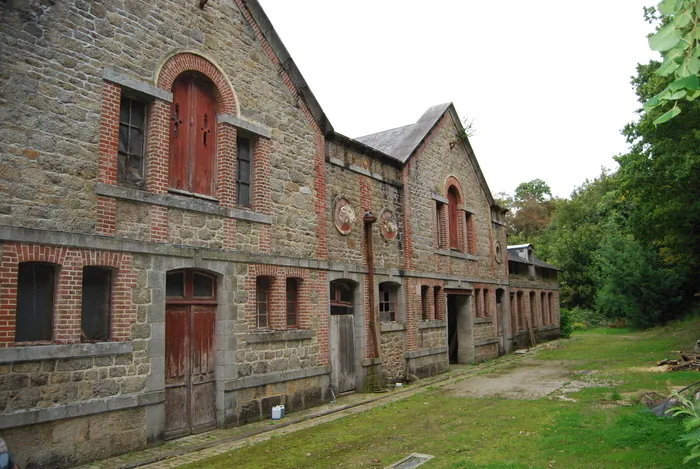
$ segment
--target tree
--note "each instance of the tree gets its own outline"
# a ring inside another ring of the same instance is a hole
[[[551,190],[547,183],[541,179],[535,179],[528,182],[523,182],[517,186],[514,197],[506,193],[499,193],[496,198],[498,204],[510,211],[506,216],[506,223],[508,227],[509,243],[516,244],[528,242],[534,243],[536,239],[550,223],[556,204],[556,199],[552,198]]]
[[[533,201],[539,203],[543,203],[552,198],[551,190],[547,183],[541,179],[535,179],[528,182],[521,183],[516,189],[514,195],[514,200],[519,203],[527,201]]]
[[[650,48],[662,53],[663,61],[655,73],[662,77],[669,77],[669,81],[665,88],[646,101],[644,105],[646,110],[650,111],[657,107],[668,108],[672,103],[672,107],[655,118],[653,122],[656,125],[667,122],[681,113],[681,108],[678,104],[680,100],[693,101],[700,96],[700,0],[664,0],[655,7],[645,9],[646,18],[651,22],[659,20],[659,26],[657,30],[649,39]]]

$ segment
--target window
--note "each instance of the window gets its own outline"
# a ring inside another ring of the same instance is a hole
[[[108,340],[110,336],[111,287],[112,283],[112,272],[109,268],[90,266],[83,268],[82,295],[81,320],[81,339],[87,341],[101,341]]]
[[[433,319],[441,319],[442,315],[440,313],[440,287],[434,287],[434,315]]]
[[[468,252],[470,254],[476,254],[477,250],[476,241],[476,232],[474,216],[473,213],[465,212],[465,222],[467,232],[465,237],[466,243],[465,252]]]
[[[120,107],[118,153],[118,182],[138,186],[142,186],[144,182],[144,166],[146,115],[146,103],[122,94]]]
[[[195,72],[187,72],[180,75],[173,84],[173,102],[171,108],[169,179],[170,189],[174,192],[211,197],[215,195],[216,126],[217,108],[213,83],[202,74]]]
[[[490,317],[491,315],[491,306],[490,301],[489,290],[484,288],[483,293],[483,305],[484,309],[483,316],[486,317]]]
[[[428,295],[430,287],[425,285],[421,286],[421,305],[422,321],[426,321],[430,319],[429,314]]]
[[[243,137],[238,137],[237,142],[237,175],[236,184],[237,204],[245,206],[251,206],[251,173],[252,163],[251,142],[249,138]]]
[[[483,308],[482,307],[482,297],[481,290],[477,288],[474,291],[475,313],[475,315],[478,319],[478,317],[482,317]]]
[[[52,339],[52,326],[54,299],[55,273],[55,265],[37,262],[19,263],[18,275],[17,306],[15,342],[32,341],[48,341]]]
[[[330,284],[330,311],[331,315],[353,314],[353,303],[354,289],[348,282],[340,281],[332,281]]]
[[[216,303],[216,298],[215,277],[206,273],[190,270],[178,270],[166,274],[166,298],[169,303],[204,304],[209,304]]]
[[[288,278],[286,281],[286,325],[290,328],[294,328],[298,326],[299,298],[299,280],[295,278]]]
[[[269,320],[271,308],[270,302],[271,296],[271,279],[268,277],[257,277],[256,284],[256,303],[257,327],[260,328],[265,329],[269,327]]]
[[[449,219],[449,245],[450,249],[456,250],[460,249],[459,240],[458,212],[457,207],[459,203],[459,197],[455,187],[451,186],[448,191],[448,201],[449,211],[448,215]]]
[[[436,201],[436,231],[435,235],[437,242],[438,248],[445,248],[444,223],[444,204]]]
[[[387,282],[379,283],[379,300],[380,322],[394,322],[397,320],[396,295],[396,286]]]

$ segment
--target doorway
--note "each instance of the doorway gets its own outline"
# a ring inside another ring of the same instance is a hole
[[[343,280],[335,280],[330,283],[330,321],[329,340],[332,371],[331,380],[338,393],[348,392],[356,390],[355,349],[355,338],[354,298],[356,286],[351,282]]]
[[[499,343],[498,341],[499,346],[498,355],[500,356],[505,354],[505,341],[504,324],[506,319],[505,312],[505,304],[504,300],[505,296],[505,289],[496,289],[496,313],[495,318],[498,337]]]
[[[169,439],[216,428],[216,404],[215,355],[214,343],[216,310],[216,278],[212,275],[203,272],[191,270],[181,270],[167,273],[166,280],[165,355],[165,438]]]
[[[458,364],[473,363],[474,359],[474,350],[472,330],[472,316],[471,312],[472,302],[472,297],[471,292],[461,291],[457,293],[451,293],[447,290],[448,344],[448,352],[450,364]]]

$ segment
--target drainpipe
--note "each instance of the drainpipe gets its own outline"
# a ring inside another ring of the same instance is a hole
[[[365,239],[366,253],[368,268],[368,278],[369,286],[368,290],[369,300],[369,306],[371,317],[371,323],[374,335],[374,346],[376,358],[380,358],[380,319],[375,307],[374,282],[373,248],[372,229],[372,224],[376,222],[376,218],[371,211],[366,211],[363,218],[365,231]]]

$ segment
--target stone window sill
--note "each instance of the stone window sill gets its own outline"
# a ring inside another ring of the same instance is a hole
[[[264,331],[246,334],[245,339],[246,343],[262,343],[279,342],[293,340],[311,340],[314,336],[313,331],[307,330],[293,329],[295,330],[271,331]]]
[[[213,200],[198,199],[196,198],[173,194],[162,195],[153,193],[124,186],[120,186],[101,183],[96,183],[96,192],[97,195],[132,201],[209,214],[238,219],[265,224],[272,224],[272,216],[238,208],[223,207]]]
[[[405,331],[406,329],[405,325],[400,323],[381,323],[381,332]]]
[[[36,345],[2,348],[0,348],[0,363],[8,363],[54,359],[92,357],[133,353],[133,342],[98,342],[96,343],[84,343],[61,345]]]
[[[467,260],[478,260],[477,256],[471,254],[465,253],[458,251],[442,249],[434,249],[434,253],[438,255],[456,258]]]
[[[493,322],[493,318],[491,317],[476,317],[478,318],[474,318],[474,324],[482,324],[491,323]]]
[[[418,326],[419,329],[421,329],[442,328],[446,326],[446,321],[444,320],[428,320],[424,321],[421,321]]]

